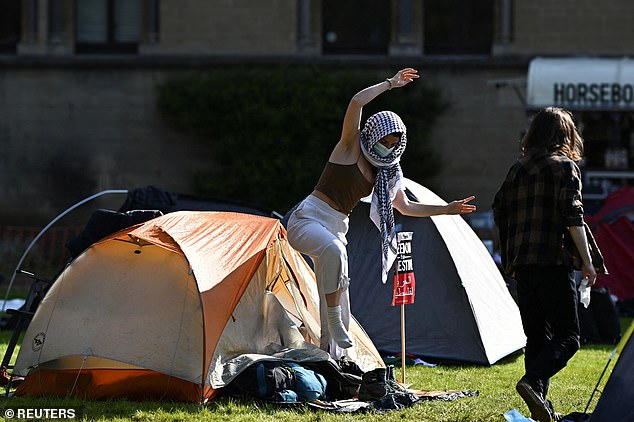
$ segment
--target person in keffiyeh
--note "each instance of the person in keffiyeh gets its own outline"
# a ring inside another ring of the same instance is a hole
[[[401,88],[419,78],[417,69],[407,68],[399,71],[392,77],[360,91],[352,97],[345,114],[340,140],[335,146],[315,188],[292,212],[287,225],[288,236],[291,247],[312,258],[320,296],[321,332],[321,348],[329,352],[335,359],[341,357],[342,352],[336,348],[344,349],[353,346],[352,338],[349,333],[348,260],[346,248],[347,242],[348,216],[360,199],[372,194],[370,217],[381,233],[382,245],[382,283],[386,282],[389,269],[396,255],[393,207],[404,215],[422,217],[443,214],[460,214],[473,212],[476,206],[469,204],[473,196],[444,205],[430,205],[408,200],[401,183],[403,175],[399,162],[408,142],[406,126],[398,115],[389,111],[383,111],[370,116],[361,130],[362,108],[379,95],[394,88]]]

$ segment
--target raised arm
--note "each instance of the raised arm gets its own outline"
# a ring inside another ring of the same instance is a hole
[[[407,68],[399,71],[391,78],[389,78],[384,81],[366,88],[355,94],[351,99],[345,114],[340,142],[340,146],[348,150],[358,148],[358,133],[359,135],[362,108],[383,92],[395,88],[403,87],[415,79],[419,78],[418,71],[411,68]]]

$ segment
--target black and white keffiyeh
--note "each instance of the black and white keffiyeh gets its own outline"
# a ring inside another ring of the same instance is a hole
[[[394,219],[392,201],[401,187],[403,174],[399,163],[407,142],[405,125],[398,115],[389,111],[383,111],[373,115],[368,118],[360,135],[361,150],[368,162],[377,168],[377,175],[372,195],[370,211],[370,218],[381,232],[382,242],[382,282],[386,283],[389,269],[396,256],[396,235],[394,227]],[[381,157],[373,151],[373,146],[385,136],[397,132],[401,134],[400,141],[387,157]]]

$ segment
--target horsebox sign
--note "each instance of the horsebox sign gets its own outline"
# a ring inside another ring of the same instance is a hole
[[[527,82],[527,108],[535,110],[550,106],[556,106],[572,110],[591,110],[624,111],[634,110],[634,60],[627,58],[596,58],[573,57],[569,58],[536,58],[532,60],[529,66]]]

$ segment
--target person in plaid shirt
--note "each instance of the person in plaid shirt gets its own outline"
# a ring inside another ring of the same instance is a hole
[[[561,415],[555,412],[550,401],[546,399],[550,378],[563,368],[580,347],[579,339],[580,331],[577,310],[578,299],[572,259],[564,247],[564,233],[568,231],[582,259],[582,272],[590,287],[594,284],[596,277],[584,228],[580,171],[576,163],[583,155],[583,142],[568,111],[553,106],[537,112],[521,142],[522,156],[513,164],[495,197],[492,207],[499,233],[503,270],[517,281],[518,304],[527,341],[525,351],[525,374],[516,385],[516,390],[527,404],[533,419],[541,421],[561,420]]]

